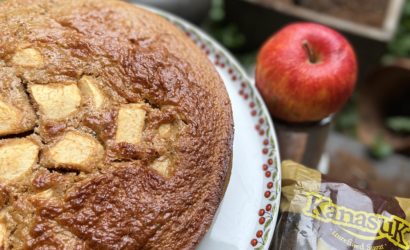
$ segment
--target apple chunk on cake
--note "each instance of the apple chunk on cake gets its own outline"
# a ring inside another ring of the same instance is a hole
[[[174,171],[171,160],[167,157],[163,156],[154,161],[150,166],[150,167],[156,171],[161,175],[166,178],[169,178],[172,174]]]
[[[56,168],[71,169],[86,172],[91,172],[102,159],[104,155],[104,147],[94,138],[88,134],[76,131],[69,131],[62,136],[56,143],[45,150],[43,156],[43,162],[47,167]]]
[[[10,104],[2,101],[0,99],[0,136],[12,134],[16,134],[21,132],[25,132],[35,126],[33,121],[31,125],[27,126],[23,123],[22,122],[24,119],[24,114],[21,110]]]
[[[106,97],[102,91],[98,86],[97,81],[96,79],[90,76],[84,76],[80,79],[79,83],[79,87],[84,98],[84,100],[90,102],[91,106],[96,109],[99,109],[107,102]]]
[[[17,134],[29,131],[34,128],[36,121],[35,113],[30,103],[20,79],[15,76],[15,72],[9,68],[0,68],[0,74],[1,78],[0,83],[0,136]]]
[[[13,56],[11,61],[13,65],[24,67],[40,68],[44,66],[44,62],[43,57],[39,51],[33,48],[26,48],[18,51]]]
[[[146,112],[143,108],[143,104],[125,104],[120,107],[117,120],[117,129],[115,137],[115,141],[118,143],[124,142],[132,144],[136,144],[140,143],[142,136],[143,131],[145,124],[145,118]]]
[[[0,144],[0,180],[4,182],[9,182],[14,181],[26,175],[31,173],[32,167],[37,163],[39,150],[40,150],[39,146],[32,140],[27,138],[20,138],[16,139],[1,140]]]
[[[40,112],[45,118],[53,120],[57,120],[66,118],[75,113],[79,108],[81,104],[81,96],[80,91],[76,83],[70,83],[66,84],[47,84],[49,85],[34,84],[29,87],[35,101],[38,105]]]

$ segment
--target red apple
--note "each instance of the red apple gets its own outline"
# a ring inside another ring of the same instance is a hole
[[[265,100],[272,115],[277,118],[290,122],[307,122],[318,121],[339,110],[345,103],[353,92],[357,77],[357,63],[355,53],[347,40],[340,34],[332,29],[322,25],[313,23],[295,23],[282,28],[265,43],[258,54],[256,68],[256,85]]]

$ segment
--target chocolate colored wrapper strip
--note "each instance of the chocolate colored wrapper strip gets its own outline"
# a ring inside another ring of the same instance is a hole
[[[410,249],[410,199],[383,196],[354,188],[344,183],[330,180],[316,170],[308,168],[291,161],[283,161],[282,166],[282,190],[281,215],[271,249],[302,250],[365,250]]]

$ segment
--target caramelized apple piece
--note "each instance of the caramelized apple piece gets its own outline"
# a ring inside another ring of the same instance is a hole
[[[30,130],[34,128],[36,120],[36,117],[34,111],[30,105],[22,100],[18,100],[17,104],[18,106],[0,100],[0,136],[15,134],[22,133]]]
[[[166,139],[175,138],[182,128],[183,126],[183,122],[180,120],[176,120],[175,122],[169,123],[161,124],[158,129],[158,132],[159,136]]]
[[[46,166],[54,168],[66,168],[86,172],[91,172],[102,159],[104,154],[104,150],[101,144],[91,136],[87,134],[79,132],[69,131],[54,145],[48,149],[45,150],[43,158]]]
[[[38,154],[40,149],[36,143],[29,139],[23,138],[25,139],[15,139],[5,140],[1,142],[0,149],[0,180],[5,182],[9,182],[14,180],[20,177],[31,173],[31,169],[36,163],[38,158]]]
[[[115,140],[117,143],[124,142],[133,144],[137,144],[141,141],[142,133],[144,128],[146,111],[143,109],[141,104],[125,104],[127,105],[122,105],[119,111],[117,121],[117,128]]]
[[[172,125],[168,123],[166,124],[162,124],[158,129],[159,135],[164,138],[167,138],[171,136],[172,130]]]
[[[67,117],[71,115],[77,111],[80,106],[81,102],[81,97],[79,89],[75,83],[70,84],[56,84],[42,85],[38,84],[32,85],[30,87],[31,92],[36,102],[39,106],[40,111],[46,118],[51,119],[62,119]]]
[[[34,195],[33,198],[38,199],[42,199],[46,200],[50,199],[53,195],[54,191],[51,188],[41,192]]]
[[[45,190],[41,192],[34,194],[29,197],[29,201],[37,203],[38,202],[44,202],[48,201],[52,198],[54,194],[54,190],[51,188],[46,190]]]
[[[170,177],[173,171],[170,159],[166,157],[161,157],[157,159],[150,165],[151,168],[155,170],[161,175],[166,178]]]
[[[26,129],[20,125],[23,119],[23,115],[20,110],[11,105],[0,100],[0,136],[11,134],[15,134],[21,132],[22,132]]]
[[[18,66],[27,67],[40,68],[44,66],[44,63],[43,58],[41,54],[38,50],[31,48],[27,48],[18,51],[15,53],[11,60],[13,64]]]
[[[84,76],[80,79],[79,83],[79,87],[82,93],[86,100],[90,100],[92,104],[95,109],[100,109],[106,101],[106,98],[103,93],[99,88],[95,78],[94,78],[90,76]]]
[[[36,123],[36,116],[32,106],[31,105],[20,79],[15,76],[15,70],[11,68],[0,68],[0,74],[1,78],[0,83],[0,136],[16,134],[28,131],[33,129]]]

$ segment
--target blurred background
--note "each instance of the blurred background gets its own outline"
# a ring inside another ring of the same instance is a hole
[[[359,61],[359,78],[356,91],[351,99],[335,117],[323,160],[329,165],[329,176],[362,188],[376,191],[383,194],[410,197],[410,0],[376,0],[368,1],[346,0],[177,0],[133,0],[136,2],[155,6],[180,16],[198,26],[230,50],[246,69],[250,77],[254,76],[255,61],[258,50],[266,39],[286,24],[297,21],[312,21],[321,23],[336,29],[344,34],[354,47]]]

